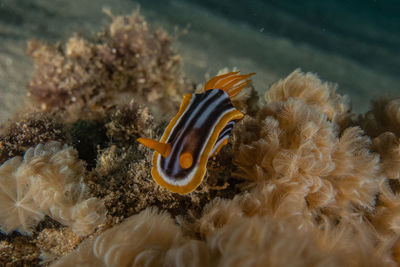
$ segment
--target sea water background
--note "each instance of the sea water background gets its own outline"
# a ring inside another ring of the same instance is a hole
[[[90,38],[109,23],[111,19],[102,11],[109,8],[115,15],[132,13],[140,6],[141,12],[154,27],[162,27],[175,37],[175,47],[183,55],[184,69],[188,77],[196,82],[203,82],[222,68],[227,67],[231,69],[235,67],[245,72],[257,72],[253,79],[254,84],[259,91],[265,91],[269,85],[278,79],[284,77],[296,68],[317,73],[322,79],[334,82],[339,84],[338,92],[350,96],[355,113],[367,112],[371,99],[388,94],[394,96],[400,96],[400,0],[316,0],[300,1],[278,0],[250,0],[246,1],[220,0],[136,0],[79,0],[0,0],[0,121],[4,121],[11,116],[13,112],[23,106],[26,92],[25,87],[33,71],[33,63],[26,53],[26,42],[32,38],[46,41],[50,43],[63,42],[74,33]]]

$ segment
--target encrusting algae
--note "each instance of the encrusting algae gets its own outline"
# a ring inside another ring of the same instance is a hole
[[[246,116],[233,127],[231,140],[207,163],[207,173],[199,187],[185,196],[173,193],[155,183],[150,174],[152,153],[135,141],[140,136],[158,139],[174,114],[183,95],[195,91],[181,71],[180,56],[172,49],[170,37],[163,30],[153,30],[138,13],[125,17],[113,16],[111,26],[93,41],[74,36],[63,46],[30,42],[28,52],[34,58],[36,72],[28,86],[30,100],[27,109],[20,112],[7,124],[0,129],[0,262],[7,266],[25,265],[68,266],[287,266],[395,266],[400,263],[400,116],[399,98],[383,99],[373,102],[372,110],[356,118],[352,115],[349,99],[336,93],[334,84],[323,82],[315,75],[297,70],[265,91],[264,101],[260,101],[254,88],[250,86],[247,92],[232,99],[232,104]]]
[[[167,33],[161,30],[152,31],[146,21],[138,15],[123,17],[113,17],[113,21],[107,30],[99,34],[96,42],[92,43],[77,36],[70,38],[64,47],[54,46],[34,41],[28,42],[28,52],[35,62],[35,73],[28,86],[28,93],[33,103],[41,109],[49,111],[57,110],[65,116],[71,116],[70,120],[105,116],[104,112],[118,104],[130,102],[131,99],[150,101],[156,101],[165,108],[177,107],[179,99],[178,95],[188,88],[187,82],[183,77],[180,71],[180,56],[171,49],[171,41]]]

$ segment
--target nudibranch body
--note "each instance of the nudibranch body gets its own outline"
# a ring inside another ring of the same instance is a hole
[[[242,118],[243,114],[234,108],[230,99],[237,94],[250,82],[248,78],[255,73],[244,75],[238,75],[239,72],[232,72],[227,74],[216,76],[207,82],[204,89],[204,93],[198,94],[188,94],[184,96],[182,103],[178,112],[166,128],[159,142],[151,139],[143,138],[137,138],[140,143],[155,150],[153,158],[152,176],[157,183],[173,192],[181,194],[186,194],[191,192],[198,187],[205,175],[206,171],[206,167],[208,159],[219,152],[223,145],[227,144],[230,133],[236,121]]]

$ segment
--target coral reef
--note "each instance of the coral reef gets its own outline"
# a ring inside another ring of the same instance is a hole
[[[250,184],[236,184],[236,192],[233,199],[216,198],[205,207],[201,214],[186,212],[186,214],[176,213],[170,210],[172,202],[163,199],[164,206],[157,206],[172,213],[181,227],[174,226],[175,240],[179,240],[157,251],[160,262],[153,265],[170,264],[178,266],[188,266],[184,260],[168,262],[178,256],[182,243],[192,247],[197,259],[212,259],[201,264],[228,266],[259,266],[266,263],[273,266],[294,264],[301,266],[318,265],[340,266],[345,265],[375,266],[381,264],[393,264],[392,255],[396,254],[396,239],[389,236],[387,231],[396,233],[397,204],[396,197],[383,174],[384,166],[391,169],[400,167],[394,161],[396,150],[385,150],[385,146],[397,144],[393,138],[381,138],[381,150],[389,154],[385,164],[379,160],[377,138],[372,143],[359,126],[346,127],[353,124],[347,99],[335,94],[333,89],[313,75],[296,71],[283,81],[272,86],[266,97],[268,101],[254,116],[243,119],[236,128],[232,147],[225,152],[234,156],[233,161],[237,169],[233,174],[248,180]],[[61,260],[58,264],[88,255],[89,251],[95,251],[89,260],[103,266],[139,264],[139,259],[126,257],[111,264],[107,247],[113,247],[110,243],[100,251],[96,251],[96,243],[104,235],[129,235],[121,227],[140,218],[146,218],[151,211],[146,210],[127,219],[120,226],[115,226],[92,241],[85,241],[77,251]],[[151,225],[160,215],[153,212],[152,218],[136,223],[137,227],[146,224]],[[165,244],[161,235],[155,240],[140,246],[144,249],[154,243]],[[131,230],[132,240],[143,240]],[[182,202],[173,206],[183,209]],[[285,93],[280,91],[291,92],[287,97],[282,97]],[[163,227],[157,227],[154,232],[162,231]],[[126,242],[115,241],[114,246]],[[149,251],[149,262],[154,258]],[[149,154],[143,163],[149,162]],[[132,241],[132,250],[137,241]],[[128,255],[137,255],[135,251]],[[292,257],[283,257],[289,253]],[[116,157],[112,162],[118,162]]]
[[[261,102],[253,86],[233,100],[234,105],[247,115],[234,127],[232,139],[208,164],[206,177],[198,189],[185,196],[172,193],[156,184],[150,174],[152,153],[135,142],[138,136],[160,137],[169,118],[174,115],[183,94],[193,89],[180,70],[180,56],[171,47],[171,39],[164,31],[152,29],[140,15],[136,13],[130,16],[111,16],[113,20],[109,28],[90,41],[74,35],[65,45],[53,45],[30,41],[28,53],[34,58],[36,72],[28,86],[30,100],[27,108],[0,129],[0,261],[11,266],[31,265],[78,266],[283,266],[394,266],[400,263],[400,147],[399,98],[386,98],[373,102],[371,111],[354,119],[348,98],[335,92],[336,85],[322,81],[315,75],[297,70],[270,86]]]

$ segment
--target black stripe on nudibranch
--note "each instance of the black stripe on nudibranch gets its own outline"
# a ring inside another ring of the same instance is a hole
[[[229,97],[224,91],[217,89],[212,89],[200,94],[195,94],[182,117],[172,130],[167,140],[171,145],[171,151],[167,158],[161,157],[160,167],[162,172],[171,180],[180,180],[185,178],[195,169],[209,138],[213,133],[215,126],[225,113],[234,109]],[[184,169],[179,165],[179,156],[184,152],[190,152],[193,157],[193,163],[191,167]],[[227,123],[221,134],[225,135],[230,133],[234,123]]]
[[[216,142],[215,143],[211,152],[210,151],[210,156],[213,155],[218,148],[224,141],[228,139],[231,133],[232,129],[236,122],[236,120],[232,120],[228,122],[225,127],[221,132],[218,137]]]
[[[217,142],[217,143],[221,140],[228,136],[230,136],[232,130],[235,123],[236,123],[233,119],[232,121],[228,122],[224,129],[221,132],[218,137]]]
[[[171,144],[175,142],[175,141],[179,136],[182,137],[182,132],[193,123],[193,120],[206,110],[212,102],[215,102],[218,97],[216,90],[211,90],[201,94],[194,94],[191,101],[189,105],[186,109],[184,113],[172,130],[166,142]]]

